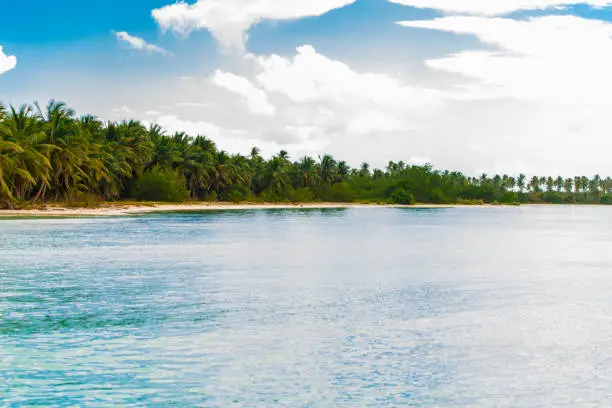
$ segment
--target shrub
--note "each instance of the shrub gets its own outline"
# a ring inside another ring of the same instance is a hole
[[[266,189],[268,190],[262,191],[258,198],[261,202],[268,203],[277,203],[283,201],[279,194],[271,189]]]
[[[218,197],[217,192],[213,190],[205,196],[205,201],[212,202],[216,202],[218,201]]]
[[[177,172],[158,169],[153,169],[143,174],[136,182],[134,188],[134,197],[139,200],[146,201],[180,202],[185,200],[190,196],[185,184],[185,181]]]
[[[438,187],[432,189],[430,196],[431,198],[431,202],[438,204],[441,204],[446,203],[449,201],[448,199],[442,190]]]
[[[415,199],[412,193],[408,192],[404,188],[400,187],[395,190],[391,196],[393,203],[403,205],[412,205],[415,203]]]
[[[251,195],[249,188],[245,186],[241,185],[234,185],[225,195],[225,200],[237,203],[249,200]]]
[[[315,192],[316,196],[322,200],[328,202],[339,202],[344,203],[353,202],[356,198],[356,194],[351,185],[345,182],[341,182],[333,185],[321,187],[316,189]]]
[[[502,203],[507,204],[511,204],[519,201],[519,199],[517,193],[509,191],[506,191],[501,197],[499,201]]]
[[[301,188],[297,189],[288,191],[288,196],[290,200],[294,202],[301,203],[311,202],[315,201],[315,195],[313,191],[309,188]]]

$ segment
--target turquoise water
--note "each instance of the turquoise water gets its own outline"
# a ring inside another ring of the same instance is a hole
[[[300,210],[165,214],[121,218],[0,220],[0,406],[28,406],[319,407],[589,407],[612,405],[612,209],[597,207],[541,207],[510,208]]]

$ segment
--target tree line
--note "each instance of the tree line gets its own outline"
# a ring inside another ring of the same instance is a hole
[[[457,172],[435,170],[431,165],[416,166],[400,162],[389,162],[385,169],[373,169],[366,163],[355,169],[327,154],[316,158],[307,156],[293,159],[283,150],[266,161],[255,146],[249,155],[231,154],[219,149],[211,139],[201,135],[193,137],[183,133],[166,134],[157,124],[147,128],[138,121],[104,122],[91,115],[77,117],[74,111],[61,102],[51,101],[44,109],[36,103],[19,107],[0,105],[0,207],[11,208],[28,203],[113,201],[122,200],[170,201],[201,200],[215,201],[310,202],[368,202],[410,204],[416,203],[582,203],[605,204],[612,203],[612,179],[599,177],[533,177],[504,175],[469,177]]]

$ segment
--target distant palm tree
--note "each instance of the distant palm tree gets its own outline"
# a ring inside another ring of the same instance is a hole
[[[554,185],[558,193],[561,193],[563,189],[564,185],[564,179],[560,176],[558,176],[555,180]]]
[[[340,161],[339,163],[338,161],[337,169],[338,181],[342,181],[346,179],[350,173],[351,169],[350,168],[345,161]]]
[[[546,182],[547,192],[549,192],[549,193],[553,191],[555,183],[552,177],[548,176],[546,179]]]
[[[540,191],[539,186],[540,188],[540,178],[536,177],[538,176],[533,176],[529,184],[529,187],[533,193],[536,193]]]
[[[297,165],[298,168],[301,174],[302,187],[308,187],[312,185],[316,176],[316,163],[314,159],[308,156],[303,156],[300,160]]]
[[[359,172],[360,177],[370,177],[370,165],[366,162],[365,162],[361,164],[361,166]]]
[[[523,193],[526,187],[526,175],[521,173],[518,178],[517,180],[517,184],[520,193]]]
[[[325,155],[320,159],[321,179],[322,184],[330,184],[333,180],[335,176],[337,169],[337,163],[331,155]]]
[[[574,180],[571,178],[567,178],[564,182],[564,188],[567,194],[569,194],[573,193]]]

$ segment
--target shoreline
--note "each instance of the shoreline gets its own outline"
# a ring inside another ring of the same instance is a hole
[[[463,207],[483,207],[480,206],[424,204],[410,205],[412,206],[378,204],[330,203],[273,204],[269,203],[247,203],[243,204],[221,203],[153,204],[149,203],[137,204],[128,204],[114,203],[110,205],[93,208],[71,208],[59,206],[46,206],[42,208],[32,209],[0,210],[0,218],[13,217],[84,217],[107,216],[124,216],[171,212],[194,211],[214,211],[288,209],[340,209],[363,208],[401,208],[424,209],[439,209]]]

